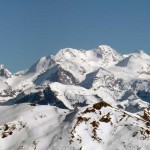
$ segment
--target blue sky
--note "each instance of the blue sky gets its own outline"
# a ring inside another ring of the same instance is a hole
[[[8,68],[13,72],[28,68],[30,66],[41,57],[46,55],[55,54],[59,49],[67,47],[86,49],[91,49],[103,44],[108,44],[122,53],[128,53],[135,50],[144,49],[148,53],[150,53],[150,8],[150,0],[0,0],[0,63],[4,64]]]

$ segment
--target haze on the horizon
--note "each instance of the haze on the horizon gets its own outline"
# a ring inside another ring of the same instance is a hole
[[[0,1],[0,63],[4,65],[13,72],[28,68],[30,66],[39,58],[46,55],[55,54],[59,49],[67,47],[86,49],[91,49],[103,44],[109,45],[122,53],[129,53],[135,50],[141,49],[150,54],[150,46],[149,42],[150,36],[150,16],[149,18],[150,11],[149,7],[150,5],[150,1],[146,0],[129,0],[123,1],[117,0],[113,1],[99,0],[75,0],[77,1],[69,0],[54,0],[56,1],[48,0],[12,0],[6,0],[4,1]]]

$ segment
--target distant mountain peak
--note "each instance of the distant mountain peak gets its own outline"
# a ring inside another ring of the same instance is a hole
[[[150,59],[150,56],[143,50],[137,50],[132,53],[128,55],[132,56],[139,57],[143,59]]]
[[[12,74],[7,68],[4,68],[6,67],[2,64],[0,64],[0,75],[1,77],[10,78]]]
[[[2,64],[0,64],[0,69],[3,69],[4,67],[4,65]]]
[[[98,49],[95,49],[95,51],[99,57],[103,60],[103,63],[109,64],[108,65],[112,63],[116,63],[123,59],[124,57],[124,56],[111,47],[107,45],[101,45],[96,48]]]
[[[133,52],[141,54],[145,53],[144,50],[136,50]]]
[[[100,53],[105,53],[114,54],[118,53],[117,54],[121,55],[118,51],[114,49],[110,46],[106,45],[100,45],[99,47],[98,45],[97,51],[98,49]]]
[[[103,49],[108,49],[112,47],[108,45],[107,45],[99,45],[98,48]]]

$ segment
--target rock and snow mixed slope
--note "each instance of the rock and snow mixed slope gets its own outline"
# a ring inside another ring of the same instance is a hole
[[[109,46],[103,45],[91,50],[80,50],[69,48],[60,50],[56,55],[52,56],[43,57],[40,59],[26,71],[22,71],[12,74],[2,65],[0,65],[0,111],[1,115],[0,120],[0,148],[3,150],[29,149],[48,150],[65,150],[78,149],[89,150],[93,148],[105,150],[114,149],[148,150],[150,141],[150,132],[149,128],[150,124],[150,111],[150,56],[143,51],[139,51],[126,55],[121,54]]]
[[[114,107],[107,103],[102,101],[86,107],[85,107],[80,110],[76,109],[72,110],[61,109],[53,106],[48,105],[44,105],[32,106],[27,104],[23,104],[8,106],[1,106],[0,113],[1,113],[0,128],[0,148],[3,150],[36,150],[89,150],[93,149],[98,150],[110,150],[108,149],[117,150],[115,149],[124,150],[135,150],[139,149],[144,150],[148,150],[150,146],[150,125],[148,115],[148,111],[142,116],[135,115],[126,112]]]
[[[149,124],[145,124],[148,123],[144,119],[140,117],[123,111],[115,108],[113,107],[109,104],[103,101],[97,103],[92,106],[82,109],[77,115],[72,127],[71,134],[70,144],[75,148],[82,149],[93,149],[98,150],[102,149],[107,150],[111,149],[112,150],[134,150],[141,149],[145,150],[149,149],[150,144],[149,139],[150,141],[150,131]]]
[[[1,64],[0,67],[0,77],[9,78],[10,78],[12,74],[5,66]]]

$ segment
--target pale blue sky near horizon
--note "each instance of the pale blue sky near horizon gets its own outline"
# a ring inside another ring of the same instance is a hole
[[[14,72],[28,68],[40,58],[40,57],[55,54],[59,49],[69,47],[80,49],[92,49],[104,44],[109,45],[121,53],[129,53],[133,51],[142,49],[146,52],[150,54],[150,1],[148,0],[84,0],[12,0],[0,0],[0,63],[5,65],[10,71]]]

